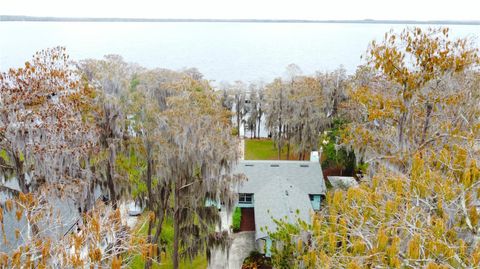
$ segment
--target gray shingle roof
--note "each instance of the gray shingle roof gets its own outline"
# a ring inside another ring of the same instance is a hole
[[[256,239],[267,237],[269,232],[274,232],[276,229],[276,225],[272,218],[284,220],[291,223],[295,223],[298,218],[302,219],[303,221],[310,222],[310,215],[313,211],[311,203],[308,195],[295,185],[291,183],[286,179],[281,177],[277,177],[272,179],[264,186],[254,196],[256,235]]]
[[[241,184],[238,191],[240,193],[255,193],[271,179],[276,177],[281,178],[285,178],[308,194],[325,194],[326,188],[321,168],[319,162],[299,161],[240,161],[236,169],[236,173],[244,173],[248,180]]]
[[[321,168],[319,162],[297,161],[241,161],[236,169],[236,173],[242,173],[246,175],[247,180],[237,188],[239,193],[254,193],[254,202],[256,234],[256,239],[264,238],[268,236],[267,231],[261,228],[267,227],[269,231],[275,231],[276,227],[272,217],[276,219],[285,218],[289,222],[295,222],[297,218],[310,223],[310,214],[313,210],[308,194],[325,194],[326,188]]]

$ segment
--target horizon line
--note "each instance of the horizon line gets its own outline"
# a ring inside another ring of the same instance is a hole
[[[328,20],[296,19],[221,19],[209,18],[205,19],[193,18],[135,18],[113,17],[66,17],[44,16],[7,15],[0,15],[0,21],[38,21],[67,22],[224,22],[247,23],[354,23],[377,24],[426,24],[437,25],[441,24],[446,25],[480,25],[480,20],[387,20],[365,19],[358,19],[346,20],[342,19]]]

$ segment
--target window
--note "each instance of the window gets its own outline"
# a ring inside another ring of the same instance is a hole
[[[321,204],[321,199],[322,201],[321,195],[317,194],[310,194],[309,197],[311,202],[312,208],[316,211],[320,210]]]
[[[239,204],[252,204],[253,202],[253,194],[240,193],[239,196]]]

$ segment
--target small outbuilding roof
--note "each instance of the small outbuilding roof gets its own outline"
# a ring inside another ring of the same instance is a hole
[[[358,183],[354,177],[344,176],[327,176],[327,178],[331,184],[334,190],[335,189],[343,189],[345,190],[351,187],[357,186],[359,184]]]

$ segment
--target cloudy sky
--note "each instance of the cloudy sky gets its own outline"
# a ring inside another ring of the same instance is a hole
[[[439,20],[480,20],[480,0],[474,0],[336,0],[217,0],[123,0],[83,0],[79,1],[63,0],[0,0],[0,14],[7,15],[90,17],[118,17],[141,18],[204,18],[237,19],[352,19]]]

